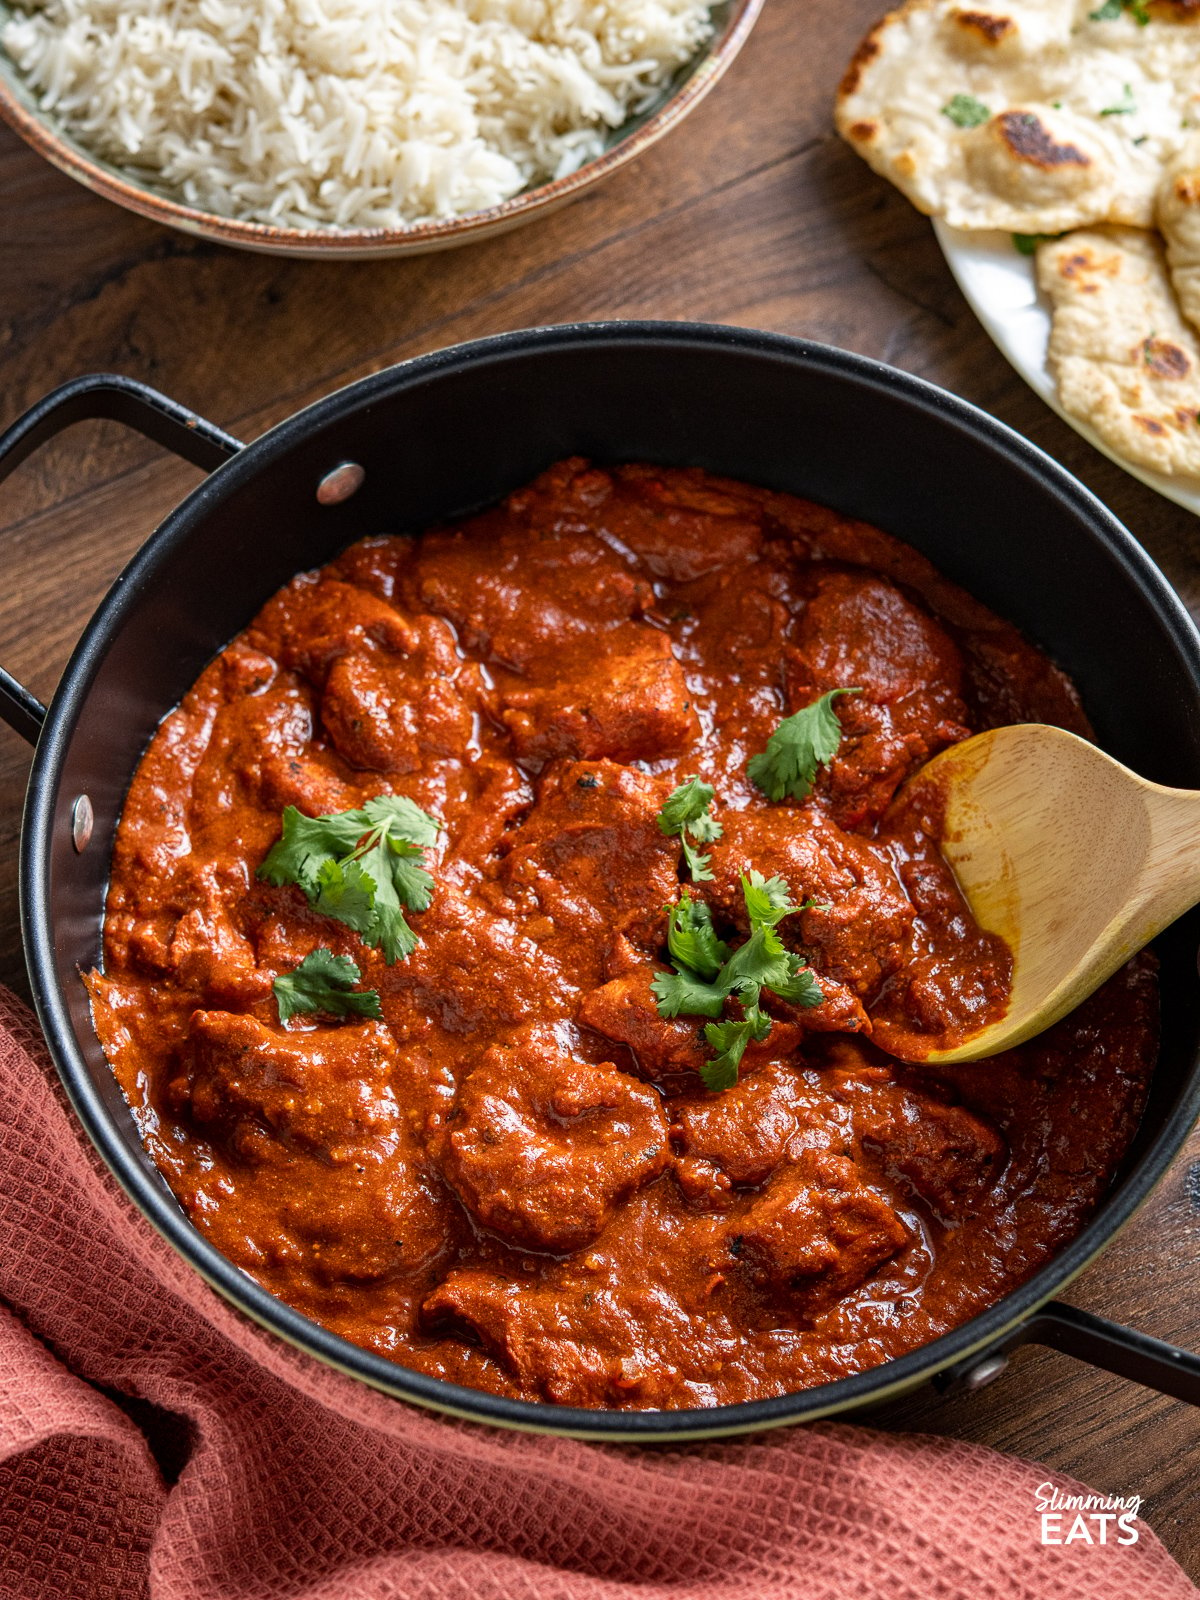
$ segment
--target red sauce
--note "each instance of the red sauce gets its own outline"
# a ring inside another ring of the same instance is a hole
[[[419,539],[372,537],[285,588],[214,662],[157,733],[132,783],[116,842],[101,974],[89,979],[100,1033],[148,1148],[188,1214],[220,1249],[271,1292],[352,1341],[421,1371],[504,1394],[595,1407],[699,1407],[776,1395],[875,1366],[942,1334],[1007,1293],[1075,1234],[1096,1205],[1133,1133],[1156,1051],[1157,995],[1151,960],[1139,957],[1051,1033],[990,1062],[940,1069],[903,1066],[884,1052],[895,1029],[950,1043],[1004,1008],[1008,952],[977,929],[930,837],[891,805],[899,784],[938,750],[988,726],[1030,718],[1088,731],[1073,688],[1042,654],[894,539],[817,506],[690,471],[596,467],[562,463],[493,511]],[[706,1052],[697,1018],[660,1019],[648,985],[664,964],[665,906],[681,892],[681,847],[655,824],[672,786],[696,772],[714,785],[723,835],[711,848],[712,883],[696,885],[728,939],[745,936],[738,876],[753,867],[818,903],[779,927],[817,974],[825,999],[809,1010],[774,1002],[770,1036],[747,1052],[736,1088],[710,1094],[696,1074]],[[421,944],[391,967],[347,928],[312,911],[300,890],[255,880],[289,803],[310,815],[347,810],[387,791],[408,796],[442,821],[431,909],[411,918]],[[835,686],[863,689],[836,702],[846,734],[808,801],[770,803],[745,774],[781,718]],[[384,1021],[278,1018],[271,982],[320,945],[353,957],[382,999]]]

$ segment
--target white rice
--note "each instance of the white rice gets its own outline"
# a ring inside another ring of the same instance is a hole
[[[711,35],[710,0],[21,0],[22,9],[0,29],[0,41],[49,112],[90,151],[193,206],[221,215],[295,227],[392,227],[489,208],[529,185],[567,174],[602,151],[605,132],[652,105],[665,81]]]

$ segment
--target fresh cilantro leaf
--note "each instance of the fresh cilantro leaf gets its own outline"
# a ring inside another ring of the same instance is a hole
[[[1100,22],[1116,20],[1127,11],[1139,26],[1147,26],[1151,19],[1148,7],[1148,0],[1104,0],[1099,8],[1088,13],[1089,19]]]
[[[1151,20],[1148,8],[1148,0],[1104,0],[1098,9],[1087,13],[1090,20],[1102,22],[1119,19],[1123,12],[1127,11],[1139,26],[1147,26]]]
[[[386,824],[390,841],[401,840],[420,848],[432,847],[437,841],[440,825],[435,819],[406,797],[395,795],[382,795],[369,800],[362,810],[371,825]]]
[[[690,844],[686,837],[681,837],[681,843],[686,864],[693,882],[709,882],[713,880],[709,854],[698,851]]]
[[[784,917],[802,909],[791,903],[789,885],[778,875],[768,879],[752,868],[742,879],[743,896],[748,918],[752,929],[769,926],[774,928]]]
[[[722,825],[714,818],[707,814],[703,814],[687,823],[687,831],[697,840],[704,843],[713,842],[720,838],[723,832]]]
[[[780,723],[768,740],[765,752],[755,755],[747,764],[747,776],[775,802],[788,795],[798,800],[804,800],[811,791],[818,766],[829,762],[836,755],[842,735],[842,726],[833,708],[833,701],[837,695],[862,693],[857,687],[831,690]]]
[[[668,947],[674,963],[687,967],[707,980],[714,979],[729,955],[729,947],[717,937],[708,904],[694,901],[685,888],[677,904],[668,908]]]
[[[669,836],[681,833],[685,827],[706,816],[715,796],[714,788],[693,775],[674,789],[662,806],[657,819],[659,827],[663,834]]]
[[[721,1015],[727,994],[724,989],[706,981],[682,966],[677,966],[674,973],[658,972],[650,984],[657,1003],[658,1014],[667,1020],[683,1015],[717,1017]]]
[[[361,978],[360,969],[350,957],[334,955],[328,948],[322,947],[310,953],[292,973],[278,975],[272,983],[281,1022],[285,1024],[297,1013],[325,1012],[334,1016],[356,1015],[382,1020],[380,996],[376,990],[351,992]]]
[[[416,909],[403,893],[404,873],[397,881],[396,866],[412,870],[392,852],[385,838],[380,838],[366,849],[358,858],[364,874],[374,881],[374,916],[370,925],[362,931],[362,937],[369,946],[380,949],[389,965],[407,958],[416,947],[419,940],[404,916],[404,908]],[[423,889],[421,910],[429,904],[429,895]]]
[[[775,930],[770,927],[762,927],[755,930],[747,941],[736,949],[721,971],[720,979],[727,987],[728,992],[740,994],[747,1004],[754,1005],[762,988],[776,989],[780,985],[786,985],[791,976],[787,951]]]
[[[1063,237],[1061,233],[1056,234],[1038,233],[1031,234],[1013,233],[1011,236],[1013,245],[1017,252],[1026,256],[1034,256],[1041,242],[1046,242]]]
[[[1114,105],[1103,109],[1098,113],[1102,117],[1136,114],[1138,108],[1129,84],[1125,84],[1121,101]]]
[[[281,836],[262,863],[257,876],[274,885],[298,884],[313,908],[358,932],[368,946],[380,949],[389,965],[410,955],[419,941],[403,913],[428,909],[434,882],[422,864],[424,849],[436,842],[439,823],[404,796],[380,795],[356,810],[310,818],[291,805],[283,811]]]
[[[398,840],[388,836],[387,847],[391,854],[387,859],[392,879],[401,900],[411,911],[418,912],[428,909],[432,898],[433,878],[421,864],[424,850],[406,841]]]
[[[375,916],[375,880],[364,870],[359,862],[351,859],[343,863],[327,857],[317,871],[315,895],[310,897],[310,903],[319,914],[331,917],[363,935],[371,926]]]
[[[792,972],[786,984],[774,987],[773,992],[782,999],[806,1009],[822,1004],[824,994],[816,977],[808,967],[804,958],[792,953],[789,960],[794,964]]]
[[[776,927],[783,918],[806,909],[814,903],[794,904],[786,880],[752,871],[742,876],[742,891],[751,928],[750,937],[732,952],[716,935],[708,905],[694,901],[685,889],[676,905],[668,907],[668,946],[675,972],[657,972],[651,985],[659,1014],[666,1019],[686,1015],[721,1018],[726,1000],[735,999],[743,1011],[740,1020],[711,1023],[704,1032],[717,1054],[700,1069],[703,1080],[711,1089],[727,1088],[737,1081],[739,1063],[749,1042],[763,1040],[771,1033],[772,1017],[760,1007],[764,989],[793,1004],[808,1007],[819,1004],[825,996],[803,957],[785,948]]]
[[[341,857],[351,853],[369,824],[358,811],[310,818],[289,804],[283,811],[281,837],[272,848],[258,870],[258,877],[277,887],[295,883],[309,892],[315,889],[318,870],[324,858]]]
[[[722,826],[709,814],[716,790],[696,776],[692,776],[675,788],[664,803],[656,819],[663,835],[679,837],[692,882],[712,881],[709,855],[695,849],[689,839],[709,844],[722,836]]]
[[[942,108],[942,114],[946,116],[960,128],[969,129],[976,127],[990,120],[992,113],[986,105],[970,94],[958,92]]]
[[[717,1053],[700,1067],[700,1076],[706,1087],[714,1091],[726,1090],[737,1084],[741,1059],[753,1035],[753,1024],[747,1020],[709,1024],[704,1029],[706,1040]]]

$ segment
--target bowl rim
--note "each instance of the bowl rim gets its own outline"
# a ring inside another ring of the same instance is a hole
[[[636,1411],[605,1410],[510,1398],[430,1376],[351,1343],[286,1304],[243,1273],[191,1224],[149,1159],[129,1148],[91,1078],[56,971],[53,927],[49,914],[51,847],[63,770],[94,677],[149,577],[177,542],[194,536],[214,506],[346,414],[383,402],[393,391],[477,364],[584,346],[658,343],[785,360],[890,395],[934,424],[981,440],[1075,515],[1157,613],[1192,678],[1200,705],[1200,631],[1150,555],[1098,497],[1048,454],[1001,421],[929,381],[866,356],[783,334],[716,324],[623,320],[524,329],[449,346],[365,376],[293,413],[213,471],[163,519],[123,570],[86,625],[51,701],[29,779],[20,848],[21,931],[35,1004],[51,1053],[73,1108],[100,1155],[136,1208],[204,1280],[250,1319],[310,1357],[397,1399],[477,1423],[612,1442],[663,1443],[743,1434],[860,1408],[892,1398],[1007,1339],[1106,1248],[1165,1174],[1200,1112],[1200,1058],[1194,1057],[1176,1103],[1132,1166],[1111,1186],[1084,1227],[1029,1278],[973,1318],[926,1344],[873,1368],[789,1394],[713,1407]]]
[[[554,209],[632,161],[670,132],[714,88],[741,50],[761,13],[765,0],[730,0],[730,16],[684,68],[689,75],[640,125],[589,162],[561,178],[523,190],[494,206],[458,216],[396,227],[303,229],[219,216],[149,188],[90,154],[46,112],[25,103],[13,84],[22,80],[17,64],[0,49],[0,116],[37,154],[93,192],[142,217],[210,241],[243,248],[319,259],[432,251],[519,226],[540,213]]]

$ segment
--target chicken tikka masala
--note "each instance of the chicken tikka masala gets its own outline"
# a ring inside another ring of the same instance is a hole
[[[116,838],[101,972],[88,979],[101,1038],[152,1156],[195,1225],[255,1281],[343,1337],[421,1372],[509,1396],[605,1409],[702,1407],[774,1396],[876,1366],[957,1326],[1027,1278],[1088,1219],[1133,1134],[1156,1051],[1157,997],[1152,958],[1139,956],[1058,1027],[1018,1050],[969,1066],[902,1065],[888,1047],[949,1046],[1004,1010],[1011,967],[1007,948],[977,927],[937,849],[937,819],[907,807],[900,785],[934,753],[986,727],[1028,719],[1089,731],[1073,687],[1046,657],[897,540],[817,505],[692,471],[568,461],[459,527],[366,539],[276,594],[161,725],[136,773]]]

